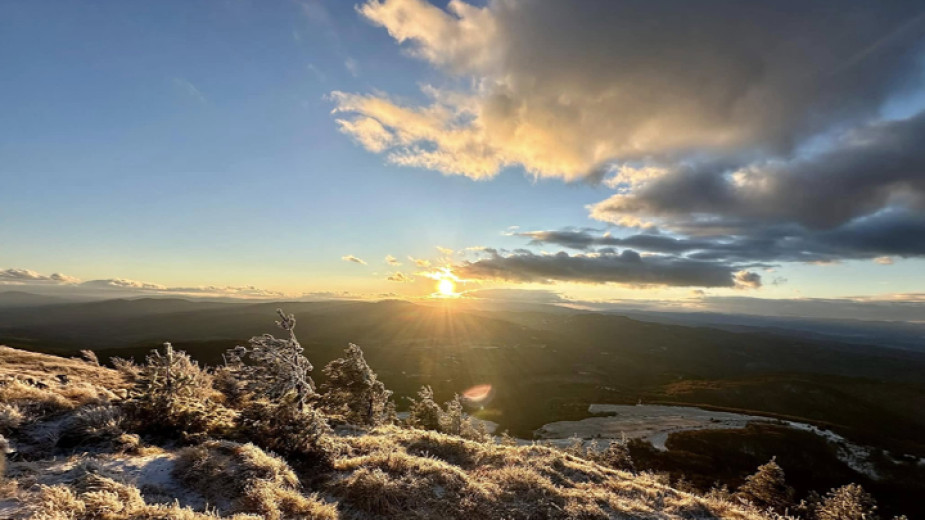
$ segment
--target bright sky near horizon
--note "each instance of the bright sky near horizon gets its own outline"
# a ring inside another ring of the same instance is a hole
[[[690,301],[707,296],[771,298],[849,298],[922,301],[925,289],[925,8],[915,1],[829,1],[769,3],[588,2],[569,7],[554,0],[493,0],[482,2],[406,0],[227,2],[5,2],[0,5],[0,280],[1,288],[252,297],[295,296],[420,297],[439,291],[447,293],[495,289],[535,289],[537,299]]]

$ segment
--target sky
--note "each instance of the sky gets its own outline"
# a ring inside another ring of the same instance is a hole
[[[246,298],[420,298],[434,295],[596,303],[636,301],[646,305],[702,307],[721,300],[883,302],[921,304],[925,298],[925,23],[921,1],[797,0],[742,2],[490,0],[246,1],[207,2],[0,2],[0,288],[75,295],[173,295]]]

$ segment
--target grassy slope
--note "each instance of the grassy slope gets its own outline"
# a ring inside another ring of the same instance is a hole
[[[80,361],[0,347],[0,406],[14,406],[23,413],[18,424],[0,423],[16,447],[33,444],[10,463],[7,480],[0,485],[0,516],[18,518],[197,519],[215,516],[201,511],[206,503],[219,507],[215,515],[256,514],[271,518],[365,519],[380,518],[520,518],[701,518],[760,519],[761,514],[721,500],[703,498],[673,489],[652,475],[623,473],[543,446],[511,446],[470,441],[437,433],[389,427],[367,432],[353,432],[339,436],[337,454],[325,469],[297,460],[284,461],[249,444],[209,441],[197,447],[184,448],[170,441],[153,446],[137,442],[129,448],[90,441],[63,449],[56,440],[67,436],[73,441],[74,418],[81,410],[115,401],[126,384],[118,372]],[[40,448],[35,438],[39,430],[48,434]],[[62,383],[57,374],[68,374],[68,383]]]

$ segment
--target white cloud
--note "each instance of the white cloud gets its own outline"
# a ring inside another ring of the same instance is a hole
[[[74,284],[79,282],[80,279],[60,273],[54,273],[50,275],[43,275],[33,270],[16,268],[9,268],[4,270],[0,270],[0,285],[13,285],[42,283],[45,284]]]
[[[344,63],[344,66],[353,77],[359,77],[359,66],[357,62],[352,58],[347,58]]]
[[[219,286],[215,285],[193,286],[181,286],[173,287],[155,283],[126,279],[100,279],[81,283],[77,288],[83,290],[95,290],[116,293],[123,293],[135,295],[163,295],[220,298],[239,298],[243,299],[252,298],[258,299],[265,298],[278,298],[287,296],[282,292],[263,289],[253,286]]]
[[[149,295],[168,295],[219,298],[277,298],[287,296],[282,292],[263,289],[253,286],[222,286],[214,285],[192,286],[171,286],[155,283],[122,278],[96,279],[83,282],[78,278],[60,273],[45,275],[30,269],[9,268],[0,271],[0,285],[15,285],[22,290],[45,294],[73,295],[79,297],[99,297]]]
[[[81,285],[85,287],[120,289],[135,289],[155,291],[165,291],[169,288],[163,285],[126,279],[102,279],[98,280],[93,280],[85,282]]]
[[[340,258],[344,261],[364,265],[368,264],[365,261],[353,255],[346,255]]]
[[[385,260],[386,263],[392,266],[401,266],[402,264],[398,259],[391,255],[386,255]]]
[[[414,263],[417,267],[422,268],[427,268],[431,266],[431,262],[428,260],[424,259],[420,259],[409,256],[409,260]]]
[[[207,100],[203,93],[191,82],[183,78],[176,77],[171,80],[175,89],[185,95],[201,103],[205,103]]]
[[[388,281],[391,281],[404,283],[413,282],[414,278],[407,275],[401,272],[397,272],[390,274],[387,278]]]

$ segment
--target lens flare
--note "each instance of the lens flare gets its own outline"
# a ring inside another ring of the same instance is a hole
[[[493,388],[491,384],[480,384],[472,387],[464,391],[462,395],[464,399],[471,402],[480,403],[487,400],[491,397]]]

